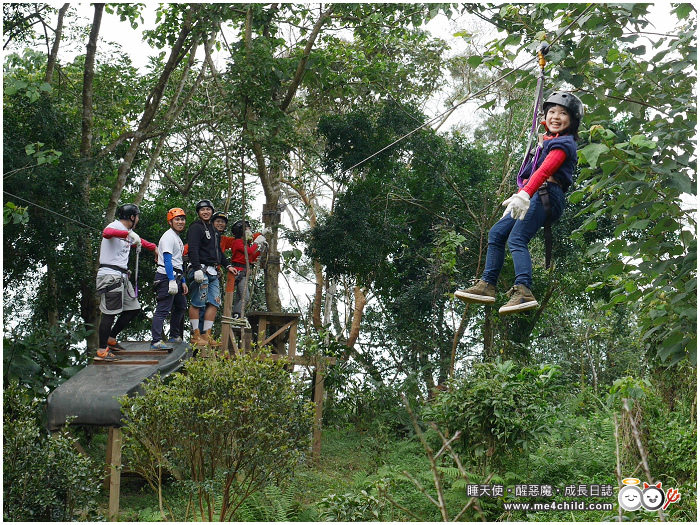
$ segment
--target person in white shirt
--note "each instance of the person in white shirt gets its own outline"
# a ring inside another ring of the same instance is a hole
[[[169,338],[168,342],[177,344],[182,342],[181,328],[187,306],[187,297],[188,289],[183,277],[183,258],[184,244],[179,235],[184,231],[186,223],[186,213],[180,208],[171,208],[167,214],[167,221],[170,227],[161,237],[158,246],[158,263],[154,283],[156,294],[157,305],[152,321],[151,333],[152,337],[151,349],[158,350],[169,350],[173,347],[162,341],[163,328],[166,317],[171,314]]]
[[[99,258],[100,265],[96,278],[96,289],[100,299],[100,308],[102,316],[98,331],[99,335],[99,346],[95,360],[114,361],[120,359],[113,354],[112,350],[125,350],[117,341],[116,337],[138,314],[141,310],[134,288],[129,279],[128,261],[131,248],[135,247],[138,249],[142,246],[151,251],[157,251],[156,245],[139,237],[133,230],[138,222],[140,211],[136,204],[124,204],[117,209],[117,219],[104,229]],[[120,315],[115,325],[114,321],[116,315]]]

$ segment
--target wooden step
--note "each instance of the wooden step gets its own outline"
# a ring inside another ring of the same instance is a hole
[[[167,355],[172,352],[172,348],[171,350],[117,350],[113,349],[111,350],[114,355],[125,356],[149,356]]]
[[[93,360],[93,364],[100,365],[158,365],[160,361],[156,360],[148,360],[126,359],[123,359],[115,361],[99,361]]]

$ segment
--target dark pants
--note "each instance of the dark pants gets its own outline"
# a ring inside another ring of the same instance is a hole
[[[487,253],[485,267],[482,278],[485,282],[496,285],[505,260],[505,246],[507,245],[513,259],[515,274],[514,284],[522,284],[532,289],[532,262],[528,247],[530,241],[544,224],[547,217],[538,192],[530,200],[530,206],[524,219],[520,220],[513,219],[509,214],[496,223],[489,232]],[[551,213],[551,222],[560,219],[566,204],[563,188],[555,184],[548,184]]]
[[[156,274],[156,280],[154,284],[156,292],[157,305],[156,310],[153,316],[151,332],[152,336],[152,342],[155,343],[162,339],[163,326],[166,318],[172,311],[169,338],[182,337],[181,328],[187,306],[187,299],[183,292],[181,276],[176,277],[178,284],[178,294],[172,295],[168,293],[169,281],[166,275],[160,274]]]
[[[99,348],[103,349],[107,347],[108,340],[110,337],[116,339],[119,334],[141,311],[141,308],[133,310],[126,310],[119,314],[107,314],[103,313],[98,331],[99,337]],[[119,316],[116,323],[112,326],[117,315]]]

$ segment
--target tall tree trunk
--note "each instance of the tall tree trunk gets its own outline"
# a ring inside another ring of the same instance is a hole
[[[353,290],[354,294],[355,303],[353,316],[348,339],[346,343],[348,347],[353,348],[359,336],[360,330],[360,325],[363,314],[364,308],[367,302],[365,294],[363,289],[356,285]]]
[[[83,81],[82,108],[82,131],[80,151],[80,156],[85,162],[92,157],[93,119],[93,87],[95,56],[103,12],[105,4],[94,4],[95,11],[86,51]],[[98,263],[88,237],[80,235],[77,242],[79,251],[85,255],[85,267],[80,282],[81,303],[80,301],[81,316],[87,328],[92,328],[93,332],[87,337],[87,352],[97,349],[99,342],[97,327],[99,319],[98,301],[94,292],[94,277],[96,273]],[[89,209],[91,180],[89,169],[85,169],[84,180],[82,190],[82,198],[84,209]]]
[[[45,76],[45,82],[50,84],[52,80],[53,74],[57,60],[58,51],[59,51],[63,28],[64,16],[70,5],[69,3],[65,3],[60,9],[58,13],[57,26],[55,32],[55,38],[48,59]]]
[[[124,187],[133,162],[140,147],[146,136],[148,129],[152,124],[160,105],[166,87],[173,73],[195,43],[191,38],[188,44],[188,39],[193,28],[193,17],[200,8],[196,4],[192,4],[185,17],[179,35],[172,48],[167,62],[155,86],[146,101],[144,111],[130,144],[118,169],[117,178],[108,204],[105,221],[109,222],[113,220]]]
[[[280,206],[281,186],[281,170],[278,165],[269,170],[264,171],[265,176],[261,178],[266,199],[264,210],[265,223],[273,230],[269,242],[269,253],[268,262],[265,269],[265,293],[267,309],[271,312],[282,312],[282,306],[279,293],[280,255],[278,249],[278,227],[281,216]]]
[[[263,152],[263,145],[248,133],[251,142],[266,200],[264,211],[265,223],[273,229],[269,241],[269,255],[268,262],[265,272],[265,292],[268,311],[273,312],[279,312],[282,308],[279,291],[280,255],[277,247],[278,237],[276,225],[279,224],[281,214],[280,203],[282,174],[281,163],[283,159],[271,158],[269,170],[266,164]],[[334,9],[332,5],[320,15],[313,28],[307,37],[307,43],[294,75],[290,82],[285,95],[279,107],[282,112],[287,112],[296,94],[305,74],[310,55],[317,38],[323,26],[329,19]],[[252,30],[253,18],[252,9],[249,9],[246,20],[244,38],[246,49],[250,52],[252,48]],[[246,119],[255,120],[256,116],[246,100]]]

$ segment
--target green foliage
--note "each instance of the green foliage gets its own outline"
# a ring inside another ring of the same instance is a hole
[[[625,398],[633,401],[639,401],[645,398],[651,387],[650,381],[646,379],[639,379],[628,376],[615,380],[610,389],[610,395],[608,398],[608,404],[612,405],[614,404],[618,409]]]
[[[448,391],[439,393],[433,402],[425,407],[421,417],[425,420],[434,421],[440,426],[448,430],[444,435],[450,435],[456,431],[461,431],[461,451],[470,459],[484,468],[489,464],[502,465],[505,460],[521,451],[530,451],[546,436],[550,433],[557,404],[557,393],[561,388],[558,366],[546,365],[518,369],[513,361],[498,361],[491,363],[475,364],[471,373],[451,382]]]
[[[181,479],[203,520],[228,520],[248,497],[272,482],[286,479],[307,450],[312,413],[310,404],[301,401],[282,362],[248,356],[235,358],[219,357],[186,361],[184,373],[175,376],[166,384],[157,378],[147,384],[143,396],[122,399],[122,407],[127,417],[125,446],[130,467],[143,475],[155,490],[159,490],[166,472],[170,471]]]
[[[324,521],[353,522],[381,521],[380,517],[382,509],[382,503],[377,497],[369,493],[365,489],[355,493],[332,494],[321,499],[319,505],[321,512],[321,516]]]
[[[70,378],[87,364],[88,355],[78,346],[87,334],[79,327],[62,323],[57,326],[40,328],[27,334],[15,329],[3,336],[3,383],[6,387],[11,382],[17,382],[39,399],[43,399],[63,382]]]
[[[8,201],[9,202],[4,203],[3,210],[3,224],[6,225],[11,223],[16,224],[26,224],[29,219],[29,215],[26,207],[22,207],[18,206],[13,203]]]
[[[12,382],[3,390],[3,521],[92,521],[97,515],[97,504],[96,497],[99,491],[100,469],[91,459],[78,453],[73,446],[72,439],[64,433],[51,438],[40,423],[42,404],[16,382]]]

